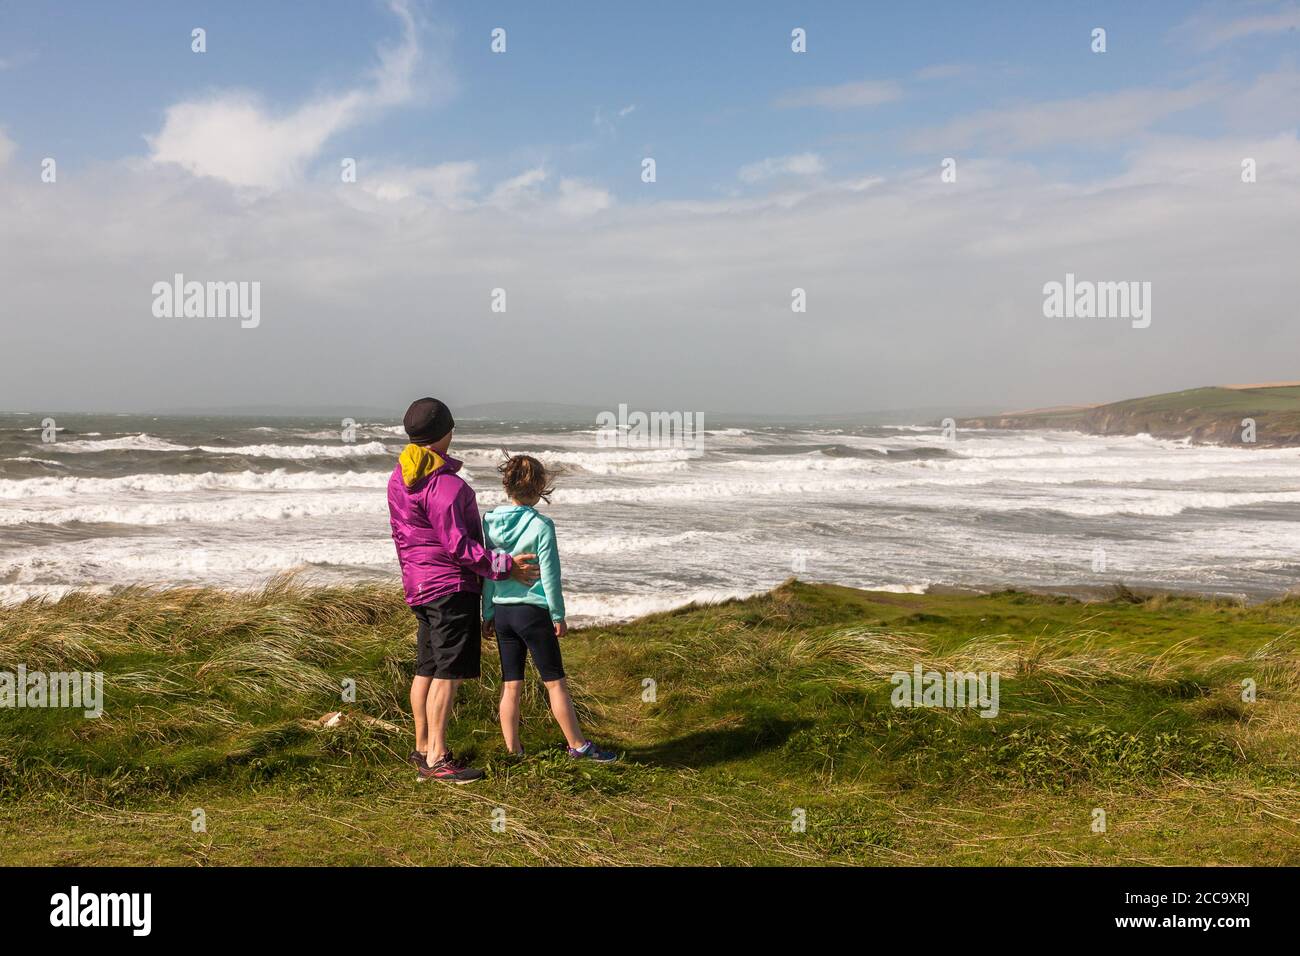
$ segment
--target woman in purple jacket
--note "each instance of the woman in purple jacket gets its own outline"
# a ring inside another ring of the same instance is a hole
[[[446,728],[460,681],[479,677],[481,644],[480,615],[481,578],[513,579],[528,586],[539,577],[536,554],[494,555],[484,547],[481,522],[473,489],[457,473],[463,463],[447,455],[455,424],[447,405],[433,398],[422,398],[411,404],[403,423],[411,443],[404,449],[387,487],[390,520],[402,575],[406,601],[418,619],[417,662],[410,697],[416,729],[416,748],[409,758],[419,769],[419,778],[465,783],[483,778],[483,771],[458,763],[446,745]]]

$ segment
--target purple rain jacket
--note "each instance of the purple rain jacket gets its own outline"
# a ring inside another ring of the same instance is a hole
[[[493,554],[484,547],[481,521],[473,489],[457,474],[463,463],[425,447],[409,444],[403,451],[388,484],[388,501],[392,534],[400,564],[406,603],[414,607],[458,591],[481,593],[481,578],[506,579],[514,566],[508,553]]]

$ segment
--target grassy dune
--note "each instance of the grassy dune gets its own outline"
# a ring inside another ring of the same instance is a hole
[[[576,697],[593,737],[627,752],[625,763],[610,768],[571,765],[531,678],[523,728],[530,756],[517,764],[506,759],[493,723],[498,679],[493,647],[485,647],[485,676],[462,692],[453,744],[488,768],[490,779],[471,787],[419,783],[402,758],[411,748],[406,711],[414,625],[397,592],[386,588],[304,589],[282,580],[258,595],[237,596],[211,590],[129,591],[0,609],[0,668],[104,671],[106,711],[98,721],[60,710],[0,710],[0,862],[35,864],[661,864],[949,864],[1300,863],[1300,695],[1300,600],[1254,605],[1118,593],[1114,601],[1086,603],[1010,592],[986,596],[893,595],[791,582],[762,597],[574,632],[565,642]],[[888,675],[920,661],[926,668],[1001,671],[1001,714],[992,720],[961,710],[892,708]],[[348,716],[335,728],[320,727],[315,718],[341,708]],[[356,704],[338,699],[342,680],[356,681]],[[1257,682],[1258,702],[1240,700],[1245,677]],[[1107,811],[1106,833],[1092,832],[1093,808]],[[657,700],[643,701],[643,679],[656,681]],[[206,833],[191,828],[195,808],[206,814]],[[806,810],[806,831],[792,830],[795,809]],[[504,811],[505,832],[493,830],[494,811]]]

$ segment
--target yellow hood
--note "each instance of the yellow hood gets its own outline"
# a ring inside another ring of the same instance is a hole
[[[433,449],[409,443],[402,452],[399,459],[404,484],[408,489],[446,465],[445,459]]]

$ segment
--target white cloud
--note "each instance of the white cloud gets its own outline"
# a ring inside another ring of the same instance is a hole
[[[839,184],[840,188],[846,189],[851,192],[861,192],[883,184],[885,181],[883,177],[873,176],[867,176],[856,179],[844,181]]]
[[[1209,15],[1198,15],[1180,25],[1174,32],[1189,39],[1194,47],[1205,50],[1248,37],[1300,30],[1300,4],[1288,4],[1274,10],[1228,20],[1218,20]]]
[[[743,183],[752,184],[778,176],[786,175],[795,176],[812,176],[821,174],[824,170],[824,164],[816,153],[806,152],[799,154],[775,158],[766,158],[758,162],[745,165],[738,170],[738,177]]]
[[[1229,120],[1235,127],[1250,130],[1282,131],[1296,128],[1300,123],[1300,72],[1294,68],[1283,68],[1258,75],[1249,88],[1240,93],[1225,97],[1222,105]]]
[[[379,199],[392,202],[418,197],[427,199],[441,205],[454,206],[465,204],[477,189],[478,165],[473,162],[449,162],[430,167],[383,169],[372,175],[360,174],[359,182],[364,190]]]
[[[612,198],[609,192],[602,188],[577,179],[567,178],[560,181],[555,207],[561,214],[571,218],[583,218],[607,209],[612,205]]]
[[[1208,103],[1220,92],[1206,84],[1180,89],[1138,89],[979,111],[935,128],[919,131],[907,137],[908,145],[917,150],[952,150],[977,146],[995,149],[1030,149],[1080,143],[1108,144],[1143,131],[1154,122],[1169,115]]]
[[[619,123],[636,110],[636,104],[630,104],[617,110],[612,117],[606,115],[601,107],[597,107],[593,117],[593,126],[610,135],[616,135]]]
[[[952,79],[971,72],[970,67],[962,64],[950,63],[932,65],[918,70],[915,75],[917,79],[925,81],[932,81]]]
[[[1136,187],[1181,184],[1209,187],[1216,184],[1239,191],[1251,186],[1240,181],[1243,160],[1249,158],[1255,160],[1258,183],[1268,185],[1293,178],[1290,169],[1300,168],[1300,141],[1293,131],[1269,138],[1255,138],[1206,140],[1185,136],[1151,137],[1131,158],[1125,170],[1105,183],[1105,188]]]
[[[454,402],[494,398],[641,402],[647,407],[809,411],[990,401],[1047,404],[1060,397],[1150,393],[1210,381],[1281,378],[1300,345],[1300,326],[1288,321],[1285,304],[1300,299],[1300,275],[1284,267],[1300,253],[1300,144],[1286,138],[1142,141],[1120,160],[1126,171],[1082,184],[1048,179],[1026,164],[964,162],[957,184],[940,184],[936,163],[891,174],[730,201],[613,203],[599,186],[534,168],[430,216],[421,198],[472,181],[468,169],[406,170],[415,193],[397,203],[327,181],[306,182],[250,204],[225,189],[197,189],[181,170],[91,169],[54,190],[0,176],[0,246],[9,251],[5,298],[12,313],[32,316],[22,327],[24,360],[0,375],[0,407],[340,402],[394,403],[433,388]],[[151,284],[179,271],[198,279],[257,279],[263,283],[263,319],[256,333],[199,321],[159,323],[149,313]],[[1043,320],[1041,286],[1069,271],[1086,278],[1153,281],[1155,304],[1151,329]],[[504,317],[489,312],[489,289],[509,289],[509,321],[544,374],[517,381],[495,377]],[[1262,171],[1258,184],[1240,183],[1237,152],[1254,150]],[[808,289],[809,315],[790,316],[790,289]],[[71,378],[52,373],[70,361],[85,371]],[[863,356],[879,358],[864,379]]]
[[[777,98],[774,105],[781,108],[813,107],[831,109],[845,109],[876,106],[899,99],[903,94],[901,86],[893,81],[861,81],[834,86],[816,87],[791,91]]]
[[[553,178],[547,169],[539,166],[499,182],[484,194],[479,184],[480,168],[475,161],[445,163],[429,167],[390,167],[367,173],[364,163],[360,169],[358,180],[361,194],[374,202],[352,201],[352,206],[369,214],[380,213],[383,205],[397,205],[404,211],[436,206],[463,213],[479,210],[494,210],[512,215],[514,222],[585,218],[613,207],[613,196],[601,186],[573,177],[559,178],[550,189]],[[344,189],[340,194],[349,199],[356,194]]]
[[[4,128],[0,127],[0,166],[6,165],[16,149],[16,145],[6,134]]]
[[[498,184],[489,195],[487,202],[492,205],[510,206],[527,199],[536,198],[540,195],[540,186],[548,177],[547,171],[542,167],[537,167]]]
[[[38,53],[34,50],[20,50],[17,52],[0,56],[0,71],[14,70],[33,62],[38,59]]]
[[[499,183],[493,188],[482,205],[544,220],[556,215],[569,219],[584,218],[607,209],[613,205],[613,198],[606,189],[576,178],[561,178],[551,193],[542,189],[551,177],[545,167],[537,167]]]
[[[153,163],[174,163],[196,175],[214,177],[238,186],[271,188],[282,187],[300,179],[305,165],[314,158],[329,139],[379,110],[406,102],[412,97],[412,78],[420,53],[416,24],[406,0],[391,0],[389,7],[401,22],[402,38],[397,45],[379,50],[379,66],[372,72],[367,85],[339,94],[315,99],[284,115],[275,115],[255,95],[240,91],[223,92],[203,99],[178,103],[167,109],[161,131],[148,139]]]

